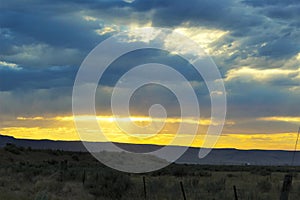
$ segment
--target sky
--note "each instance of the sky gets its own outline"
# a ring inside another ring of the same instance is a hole
[[[222,134],[215,147],[220,148],[259,149],[277,149],[292,150],[294,146],[300,121],[300,2],[296,0],[164,0],[82,0],[66,1],[46,0],[42,1],[0,0],[0,134],[30,139],[79,140],[72,112],[72,91],[76,75],[81,64],[90,51],[106,39],[122,31],[129,31],[137,28],[150,27],[167,28],[177,32],[193,40],[213,59],[219,70],[225,84],[227,100],[227,116]],[[201,112],[200,119],[187,119],[184,124],[199,124],[199,130],[191,146],[200,147],[210,124],[210,96],[203,81],[186,61],[169,52],[149,50],[133,52],[116,60],[106,72],[105,78],[100,80],[96,95],[97,120],[109,141],[132,143],[142,143],[166,145],[173,138],[180,122],[177,98],[168,89],[154,85],[149,85],[137,91],[132,98],[131,112],[133,122],[145,127],[152,120],[147,114],[151,105],[159,103],[168,111],[168,118],[163,129],[154,137],[139,139],[123,133],[117,126],[110,110],[110,99],[114,85],[119,78],[131,67],[142,63],[157,62],[172,66],[186,76],[196,92]],[[177,145],[186,145],[186,141],[191,138],[188,130]],[[82,116],[83,120],[88,121],[90,116]],[[129,120],[121,117],[116,120]]]

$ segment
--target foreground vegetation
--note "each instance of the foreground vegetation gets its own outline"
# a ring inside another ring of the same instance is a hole
[[[299,199],[300,193],[300,176],[296,174],[300,172],[300,168],[268,166],[214,166],[192,165],[182,165],[174,164],[164,169],[152,173],[139,175],[122,173],[108,168],[103,165],[96,160],[88,153],[55,151],[51,150],[36,150],[20,148],[10,144],[0,151],[0,199],[11,200],[63,200],[67,199],[78,200],[93,200],[97,199],[106,200],[117,199],[124,200],[145,199],[144,192],[143,177],[145,177],[147,198],[148,200],[183,199],[181,188],[179,183],[182,182],[186,195],[186,200],[192,200],[196,199],[207,200],[217,199],[224,200],[230,200],[234,199],[233,185],[237,188],[238,199],[243,199],[264,200],[279,199],[281,189],[283,182],[284,175],[292,171],[294,176],[290,198],[292,200]]]

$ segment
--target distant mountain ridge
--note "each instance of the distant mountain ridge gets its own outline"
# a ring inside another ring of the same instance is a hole
[[[213,149],[208,156],[202,159],[198,159],[199,148],[190,147],[175,163],[198,164],[227,165],[291,165],[292,157],[294,153],[293,151],[274,150],[248,150],[226,149]],[[13,137],[0,135],[0,147],[4,147],[7,143],[11,143],[19,146],[26,147],[30,147],[33,149],[46,149],[70,151],[79,152],[85,152],[87,151],[81,141],[63,141],[41,140],[17,139]],[[114,143],[118,146],[125,150],[142,153],[156,150],[164,146],[154,145],[136,144]],[[300,153],[298,150],[295,154],[295,158],[294,165],[300,166]],[[102,142],[104,143],[95,143],[95,145],[100,145],[103,150],[107,150],[108,143]],[[185,148],[178,146],[173,146],[170,148]]]

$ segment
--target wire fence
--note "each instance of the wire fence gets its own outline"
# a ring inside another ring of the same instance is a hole
[[[259,185],[255,187],[243,187],[235,185],[229,185],[223,186],[219,185],[209,186],[210,183],[206,183],[209,185],[205,187],[192,186],[186,183],[186,187],[183,181],[179,181],[176,183],[171,183],[168,185],[162,185],[158,181],[154,181],[150,178],[146,179],[147,191],[147,195],[146,200],[174,199],[183,200],[247,200],[267,200],[280,199],[282,191],[283,180],[277,183],[271,183],[271,186],[265,185]],[[299,200],[300,196],[300,185],[298,180],[295,185],[289,189],[291,189],[288,193],[288,200]],[[258,185],[254,183],[253,185]]]

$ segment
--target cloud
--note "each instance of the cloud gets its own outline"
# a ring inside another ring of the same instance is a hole
[[[3,55],[4,60],[12,60],[19,65],[21,65],[27,68],[31,68],[35,67],[37,68],[53,66],[78,66],[83,60],[85,55],[77,49],[65,48],[53,47],[45,44],[39,43],[41,44],[35,44],[16,46],[12,47],[15,54]]]
[[[300,121],[300,117],[294,116],[273,116],[269,117],[264,117],[258,118],[258,120],[267,121],[278,121],[282,122],[295,123],[299,123]]]
[[[225,81],[230,81],[235,80],[237,79],[244,82],[254,81],[259,82],[276,84],[277,83],[281,83],[276,85],[288,85],[289,82],[292,86],[293,86],[298,84],[300,80],[300,69],[283,69],[279,68],[271,69],[257,69],[249,67],[242,67],[240,68],[232,69],[227,72]],[[282,83],[287,83],[285,84]]]
[[[57,88],[72,87],[77,70],[75,67],[49,67],[44,69],[30,69],[24,68],[16,70],[13,68],[1,69],[0,78],[0,91],[16,91],[20,92],[20,90],[24,90],[29,91],[27,90],[44,89]]]
[[[1,28],[5,28],[11,31],[12,34],[16,34],[29,42],[36,42],[45,43],[52,46],[56,46],[66,48],[71,48],[90,49],[97,42],[99,37],[92,30],[101,26],[99,24],[91,22],[87,23],[80,14],[80,9],[69,7],[70,8],[65,7],[61,10],[57,5],[56,9],[49,9],[43,5],[36,5],[36,11],[34,14],[31,9],[25,6],[22,10],[18,9],[21,5],[18,7],[9,7],[9,9],[1,8],[0,20]]]
[[[143,116],[132,116],[128,117],[112,116],[101,116],[96,116],[63,116],[47,117],[39,116],[29,117],[25,117],[21,116],[17,117],[17,120],[24,121],[45,121],[43,120],[50,121],[64,121],[73,122],[75,118],[79,121],[92,121],[96,118],[97,121],[110,122],[126,121],[134,123],[144,123],[158,122],[171,123],[175,123],[196,124],[209,126],[212,122],[211,119],[207,118],[198,119],[190,118],[159,118],[154,118]],[[229,121],[225,123],[228,124],[232,125],[236,122],[230,121]],[[216,125],[218,124],[213,124]]]
[[[265,12],[267,16],[274,18],[290,20],[292,20],[300,16],[300,5],[298,1],[298,4],[286,4],[285,6],[279,5],[276,6],[272,5],[266,8],[264,12]]]
[[[12,69],[17,70],[22,69],[20,68],[19,68],[17,64],[4,61],[0,61],[0,66],[4,67],[8,67]]]
[[[294,37],[286,36],[279,38],[277,38],[263,45],[258,49],[258,53],[262,56],[269,56],[279,58],[285,57],[289,57],[293,56],[299,52],[300,50],[300,46],[299,48],[298,42],[294,43],[296,42],[294,41],[299,41],[300,37],[300,35],[298,35]]]
[[[198,40],[202,30],[214,30],[214,32],[227,32],[229,40],[212,41],[213,45],[207,45],[207,49],[214,49],[209,53],[218,54],[220,41],[229,48],[224,49],[226,55],[230,54],[235,58],[265,56],[273,58],[288,58],[292,57],[299,52],[299,44],[295,41],[300,41],[299,34],[297,34],[296,24],[289,19],[277,20],[278,18],[268,16],[268,10],[271,5],[280,8],[295,8],[300,4],[295,1],[276,1],[271,3],[267,1],[260,2],[256,1],[246,1],[240,2],[232,0],[218,1],[219,0],[207,1],[199,1],[193,0],[188,3],[178,0],[174,1],[156,0],[150,2],[141,0],[137,0],[130,3],[119,1],[89,1],[61,1],[54,6],[52,1],[47,1],[43,4],[39,3],[33,4],[36,12],[32,14],[32,7],[19,1],[6,2],[2,6],[1,18],[0,19],[1,29],[6,30],[5,36],[10,35],[10,37],[18,38],[18,41],[10,40],[15,46],[30,45],[34,43],[40,43],[63,52],[63,48],[79,50],[82,54],[86,54],[92,48],[112,33],[120,30],[124,30],[149,24],[156,26],[169,27],[188,32],[192,38]],[[298,17],[295,14],[290,16],[297,21]],[[12,48],[9,44],[5,49],[8,51]],[[35,23],[35,27],[30,25]],[[196,30],[199,34],[194,34]]]
[[[11,116],[21,116],[25,114],[38,116],[45,115],[56,115],[59,113],[68,113],[68,114],[72,112],[72,90],[67,88],[53,88],[49,89],[24,90],[4,91],[0,92],[0,112],[2,117],[7,118]]]

